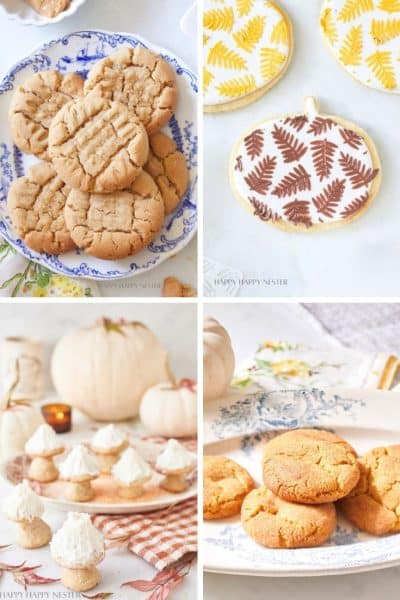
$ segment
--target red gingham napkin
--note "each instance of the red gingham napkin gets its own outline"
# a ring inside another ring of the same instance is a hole
[[[193,498],[156,512],[121,516],[98,515],[92,518],[95,526],[102,531],[107,540],[112,540],[118,538],[128,537],[128,547],[130,551],[139,556],[155,567],[160,570],[170,565],[187,553],[197,551],[197,498]]]

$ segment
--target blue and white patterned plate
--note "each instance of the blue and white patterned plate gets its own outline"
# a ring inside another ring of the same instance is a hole
[[[205,413],[204,454],[222,454],[235,460],[249,470],[257,483],[261,485],[261,452],[262,444],[284,430],[302,427],[313,427],[329,429],[348,440],[360,454],[376,446],[400,443],[400,393],[369,390],[330,390],[309,389],[265,392],[248,395],[232,394],[208,407]],[[204,523],[203,531],[205,571],[264,576],[304,576],[341,574],[379,569],[400,564],[400,534],[393,534],[379,538],[363,533],[339,516],[336,532],[324,546],[310,549],[268,549],[257,544],[244,533],[239,517]]]
[[[185,247],[194,235],[197,227],[197,130],[196,126],[197,104],[197,79],[190,69],[176,56],[136,35],[93,30],[72,33],[44,45],[16,64],[8,73],[0,84],[0,113],[4,116],[0,125],[0,234],[19,252],[27,258],[37,262],[55,272],[72,277],[82,277],[99,280],[106,280],[127,277],[150,270]],[[65,72],[75,71],[86,77],[92,66],[100,59],[125,46],[138,45],[148,48],[162,56],[175,70],[177,76],[179,95],[178,109],[164,130],[173,137],[179,149],[184,153],[190,173],[190,182],[186,195],[175,211],[166,218],[163,228],[159,235],[148,247],[132,257],[116,261],[104,261],[90,256],[79,250],[61,255],[39,254],[28,248],[13,232],[6,208],[7,193],[12,181],[25,173],[27,169],[36,159],[21,153],[12,142],[6,116],[14,88],[35,72],[52,68]]]

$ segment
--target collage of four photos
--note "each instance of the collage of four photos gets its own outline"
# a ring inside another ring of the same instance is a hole
[[[397,176],[399,170],[400,0],[0,0],[0,248],[0,599],[185,600],[337,599],[354,600],[397,600],[400,565],[400,305]]]

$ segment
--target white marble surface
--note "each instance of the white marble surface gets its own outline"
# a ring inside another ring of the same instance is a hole
[[[399,121],[400,109],[398,96],[372,90],[353,80],[336,62],[327,48],[320,33],[318,23],[321,0],[280,0],[280,4],[288,11],[294,26],[295,50],[293,60],[284,78],[260,100],[240,110],[205,116],[204,141],[205,146],[204,169],[206,175],[204,183],[204,255],[242,272],[245,277],[262,280],[244,283],[239,292],[239,296],[285,297],[308,296],[342,297],[347,296],[399,296],[400,282],[395,276],[399,246],[397,224],[400,218],[400,204],[398,200],[398,174],[400,167],[400,154],[398,150],[398,133],[393,124]],[[375,141],[382,161],[382,187],[372,206],[365,215],[350,225],[330,231],[311,234],[289,234],[261,222],[245,211],[233,197],[228,180],[228,166],[230,153],[235,142],[252,124],[274,115],[300,112],[304,98],[311,95],[318,98],[322,112],[335,114],[354,122],[367,131]],[[274,286],[265,282],[269,278],[288,279],[287,285]]]
[[[0,52],[0,73],[1,77],[17,60],[29,54],[31,50],[40,44],[70,32],[90,28],[94,29],[98,28],[118,32],[128,32],[137,33],[161,46],[166,47],[179,56],[196,72],[196,43],[181,31],[179,21],[186,11],[193,4],[193,0],[135,0],[88,0],[85,4],[72,16],[57,24],[42,27],[24,26],[18,22],[8,20],[4,15],[0,15],[0,35],[2,52]],[[101,296],[141,297],[160,296],[163,279],[168,276],[175,276],[197,289],[197,244],[194,238],[182,252],[151,271],[122,281],[99,283],[99,292]]]
[[[89,325],[99,317],[106,315],[112,318],[142,321],[154,331],[169,352],[172,370],[177,377],[197,377],[197,354],[196,305],[187,303],[180,306],[178,313],[176,305],[170,303],[154,304],[126,304],[109,303],[83,304],[60,303],[54,304],[0,303],[0,326],[1,336],[18,335],[29,336],[43,340],[47,366],[51,351],[58,337],[73,328]],[[115,600],[145,600],[146,593],[131,590],[121,593],[118,586],[125,581],[136,579],[151,579],[157,571],[143,560],[124,550],[113,549],[109,551],[102,567],[103,582],[96,591],[113,592]],[[51,559],[48,548],[30,551],[25,551],[14,547],[5,551],[1,551],[0,560],[12,564],[27,560],[30,565],[44,564],[40,574],[51,577],[57,577],[58,570]],[[178,600],[197,599],[197,574],[195,565],[184,582],[174,592],[172,598]],[[0,506],[0,545],[12,543],[14,538],[13,525],[7,522],[2,514]],[[22,592],[22,588],[13,582],[11,575],[3,575],[0,584],[0,595],[5,592]],[[65,517],[64,513],[48,510],[45,515],[54,530],[60,527]],[[50,593],[65,591],[60,584],[31,588],[31,592],[46,592]],[[77,421],[74,433],[86,431],[91,425],[84,419]],[[0,501],[10,487],[0,479]],[[53,398],[49,379],[47,385],[47,398]]]
[[[380,597],[384,600],[394,600],[398,598],[399,588],[400,567],[361,574],[329,577],[301,578],[267,578],[228,576],[204,573],[204,600],[259,600],[263,598],[270,598],[274,600],[288,600],[292,598],[299,600],[338,600],[375,600]],[[238,363],[251,354],[263,339],[282,340],[328,348],[332,345],[337,347],[338,343],[334,336],[334,327],[330,336],[303,306],[296,304],[251,304],[247,303],[233,304],[206,304],[203,313],[216,317],[229,330]],[[368,306],[363,320],[363,304],[359,305],[358,337],[362,337],[363,321],[365,328],[369,327]],[[383,338],[381,345],[375,349],[379,351],[389,350]],[[342,304],[336,307],[339,315]],[[386,317],[390,321],[390,313]]]

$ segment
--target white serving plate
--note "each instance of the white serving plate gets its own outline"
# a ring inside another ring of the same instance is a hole
[[[43,16],[38,13],[27,3],[23,0],[2,0],[0,3],[0,11],[7,16],[10,20],[18,20],[24,25],[42,26],[50,24],[58,23],[64,19],[74,14],[80,6],[84,4],[86,0],[72,0],[69,8],[53,18],[48,18]]]
[[[330,429],[350,442],[360,454],[374,447],[400,443],[400,393],[370,390],[309,389],[267,392],[251,395],[233,394],[207,407],[205,415],[204,454],[224,454],[246,467],[259,485],[262,481],[260,460],[262,443],[283,430],[301,427],[318,427]],[[343,518],[339,517],[337,530],[329,541],[322,547],[307,549],[267,549],[257,544],[245,534],[238,517],[216,521],[205,521],[203,529],[204,559],[204,569],[210,572],[259,576],[313,576],[355,573],[400,565],[400,534],[393,534],[378,538],[359,531]]]
[[[98,280],[110,280],[132,276],[146,272],[176,254],[186,246],[195,234],[197,226],[197,81],[196,77],[180,58],[137,35],[125,33],[114,33],[98,30],[87,30],[69,34],[45,44],[20,61],[9,71],[0,84],[0,174],[0,233],[23,257],[38,263],[54,272],[67,276]],[[89,70],[97,61],[123,47],[139,45],[148,48],[163,57],[176,72],[179,94],[178,106],[175,114],[164,129],[175,141],[179,149],[184,153],[189,170],[189,183],[187,192],[175,211],[166,217],[163,228],[157,238],[146,248],[134,255],[121,260],[107,261],[92,257],[80,250],[58,255],[34,252],[17,237],[12,228],[6,205],[8,190],[14,179],[25,174],[28,167],[38,160],[22,153],[13,143],[7,121],[8,109],[14,88],[34,72],[54,68],[64,73],[74,71],[86,77]]]

